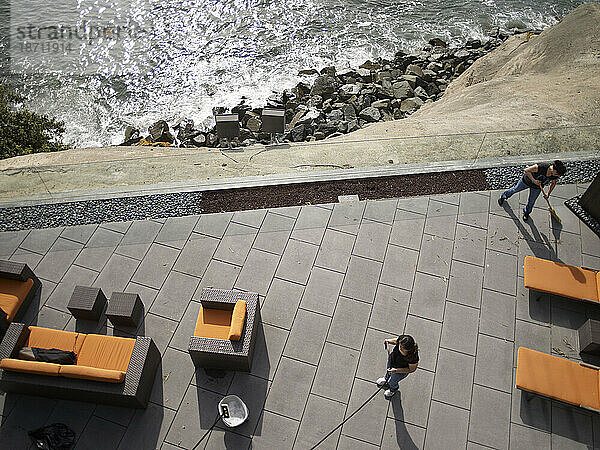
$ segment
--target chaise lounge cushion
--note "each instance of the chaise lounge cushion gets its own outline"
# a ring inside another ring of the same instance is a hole
[[[77,366],[83,366],[111,370],[126,372],[128,367],[135,344],[135,339],[92,334],[88,334],[78,355]]]
[[[597,280],[600,281],[600,277],[594,271],[530,256],[526,256],[524,263],[524,283],[527,288],[539,291],[558,295],[576,299],[583,299],[595,301],[599,301],[600,291]]]
[[[222,339],[226,340],[229,339],[232,317],[232,313],[231,309],[221,309],[205,308],[201,305],[194,332],[194,336],[207,338]]]
[[[34,283],[32,279],[30,278],[23,282],[18,280],[0,278],[0,308],[6,313],[8,322],[12,322],[17,312],[27,296]]]
[[[63,377],[82,379],[115,383],[121,383],[124,381],[126,373],[119,370],[111,370],[92,367],[65,365],[61,365],[59,373]]]
[[[242,333],[246,314],[246,302],[243,300],[238,300],[235,305],[232,313],[230,329],[228,339],[232,341],[240,341]]]
[[[0,368],[2,369],[14,371],[41,375],[58,376],[61,365],[57,364],[44,362],[23,360],[8,358],[4,358],[0,363]]]
[[[45,328],[34,326],[29,326],[29,335],[23,347],[34,347],[48,349],[55,348],[66,351],[74,351],[78,356],[86,338],[85,334]]]
[[[516,381],[517,388],[579,406],[583,406],[600,410],[599,370],[584,366],[579,363],[526,348],[520,347],[518,351]]]

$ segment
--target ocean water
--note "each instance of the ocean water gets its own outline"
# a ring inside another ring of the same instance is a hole
[[[422,47],[431,37],[441,37],[456,46],[470,38],[484,38],[490,29],[545,29],[583,2],[566,0],[205,0],[57,0],[50,2],[35,0],[10,0],[8,8],[0,8],[0,54],[10,65],[4,65],[2,76],[27,98],[27,107],[65,121],[67,130],[65,140],[74,146],[83,147],[117,144],[121,141],[125,126],[133,125],[144,130],[155,120],[166,119],[172,123],[182,118],[192,118],[199,127],[211,125],[213,106],[233,106],[243,97],[253,106],[260,106],[272,92],[292,87],[304,77],[296,75],[300,69],[334,65],[339,68],[357,66],[368,59],[392,56],[399,48],[408,51]]]

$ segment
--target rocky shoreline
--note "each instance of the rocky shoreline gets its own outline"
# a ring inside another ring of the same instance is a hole
[[[409,54],[400,51],[395,54],[393,60],[381,59],[365,62],[356,69],[337,70],[333,67],[326,67],[320,70],[308,69],[300,71],[299,75],[316,76],[311,84],[301,81],[295,87],[273,95],[267,101],[267,107],[285,108],[286,132],[279,138],[285,142],[317,141],[342,135],[357,130],[375,122],[389,121],[408,117],[423,105],[437,100],[442,97],[449,83],[460,75],[479,58],[494,50],[508,38],[507,34],[495,30],[485,42],[470,40],[460,47],[451,48],[442,39],[434,38],[420,51]],[[225,139],[218,140],[215,126],[207,130],[197,129],[192,119],[184,119],[170,126],[166,121],[161,120],[149,126],[147,137],[131,126],[127,127],[122,145],[154,145],[184,147],[229,147]],[[233,147],[252,145],[258,142],[265,144],[271,143],[272,136],[261,131],[261,108],[250,107],[243,98],[234,108],[214,107],[213,113],[238,113],[240,123],[240,136],[230,142]]]

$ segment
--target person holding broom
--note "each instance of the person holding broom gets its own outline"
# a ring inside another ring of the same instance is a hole
[[[509,198],[514,194],[523,190],[529,189],[529,194],[528,201],[523,211],[523,220],[526,222],[541,191],[547,200],[557,182],[558,178],[566,173],[566,168],[563,162],[556,160],[551,163],[547,162],[543,162],[532,165],[526,168],[523,175],[515,185],[502,193],[497,203],[502,206],[505,200]],[[548,192],[543,192],[543,186],[550,185]]]
[[[400,335],[397,339],[384,339],[384,346],[388,352],[387,370],[385,376],[380,378],[376,381],[377,385],[381,388],[387,384],[388,388],[384,393],[384,396],[389,399],[398,391],[400,381],[416,370],[419,363],[418,346],[413,337],[409,335]],[[388,345],[394,345],[393,350],[389,352]]]

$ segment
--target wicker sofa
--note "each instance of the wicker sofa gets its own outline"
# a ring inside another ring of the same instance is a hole
[[[32,326],[12,322],[9,327],[0,346],[0,389],[6,392],[14,392],[73,400],[78,400],[139,408],[146,408],[160,360],[160,353],[151,338],[146,337],[128,338],[71,332]],[[43,362],[22,360],[17,358],[19,350],[24,347],[53,348],[75,352],[78,362],[74,365],[65,365]]]
[[[0,338],[4,335],[10,323],[14,321],[18,321],[22,319],[32,300],[39,291],[41,287],[41,282],[30,269],[27,264],[3,260],[0,260]]]
[[[188,350],[195,366],[204,368],[246,371],[250,372],[251,368],[254,349],[260,318],[258,294],[238,291],[211,289],[202,289],[200,300],[201,305],[196,324],[194,334],[190,339]]]

